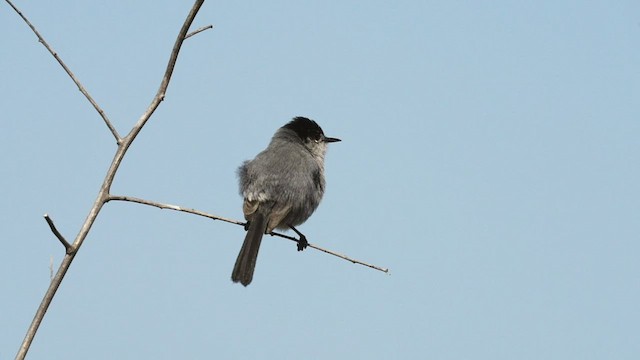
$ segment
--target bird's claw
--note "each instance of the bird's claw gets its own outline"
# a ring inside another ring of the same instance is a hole
[[[302,251],[307,248],[308,244],[309,244],[305,236],[303,235],[301,235],[301,236],[297,243],[297,249],[298,251]]]

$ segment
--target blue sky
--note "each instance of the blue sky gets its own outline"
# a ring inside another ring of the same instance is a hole
[[[234,169],[263,149],[276,129],[298,114],[317,120],[327,134],[344,140],[331,146],[327,157],[327,191],[318,211],[300,229],[315,244],[391,269],[388,275],[311,250],[298,254],[290,241],[268,237],[263,242],[253,283],[245,289],[229,279],[244,233],[241,227],[130,203],[107,203],[65,278],[34,341],[28,358],[106,359],[175,358],[293,359],[402,358],[452,359],[637,359],[640,355],[640,241],[640,101],[640,4],[634,1],[452,2],[208,1],[193,25],[216,27],[185,41],[165,100],[134,143],[115,178],[112,193],[181,205],[236,219],[243,217]],[[0,256],[0,360],[14,356],[48,285],[50,258],[58,265],[64,253],[41,216],[48,212],[67,239],[74,239],[93,201],[116,148],[102,120],[18,16],[5,4],[0,7],[0,29],[3,35],[0,152],[4,246]],[[177,33],[191,5],[187,2],[151,1],[104,3],[66,1],[51,3],[16,2],[112,119],[121,134],[127,133],[155,95]]]

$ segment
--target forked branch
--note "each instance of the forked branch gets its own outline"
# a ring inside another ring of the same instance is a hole
[[[133,141],[164,98],[180,49],[190,27],[204,0],[196,0],[176,39],[166,70],[159,88],[150,105],[133,127],[126,137],[121,138],[105,114],[66,65],[52,49],[31,23],[13,4],[10,0],[6,0],[9,4],[29,26],[41,42],[54,57],[63,68],[101,116],[118,143],[117,150],[106,174],[99,192],[90,211],[74,241],[71,245],[61,236],[49,218],[47,221],[55,235],[63,244],[67,251],[41,302],[16,356],[18,360],[24,359],[37,332],[47,310],[74,258],[90,230],[103,206],[109,198],[109,191],[117,171],[128,149]]]

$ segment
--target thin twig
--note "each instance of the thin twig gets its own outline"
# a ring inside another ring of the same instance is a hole
[[[116,140],[119,145],[122,139],[108,118],[106,114],[94,100],[85,88],[58,55],[50,46],[31,23],[13,3],[9,0],[5,0],[18,14],[27,24],[35,34],[39,40],[58,62],[68,74],[80,91],[92,105],[102,118]]]
[[[308,247],[310,247],[320,251],[343,259],[351,262],[355,264],[359,264],[382,272],[389,273],[389,269],[381,267],[354,259],[342,254],[329,250],[313,244],[308,242]],[[273,232],[269,235],[281,237],[292,241],[299,242],[300,240],[294,237],[279,233]]]
[[[64,246],[67,253],[71,252],[71,246],[64,237],[57,229],[53,221],[49,216],[48,214],[45,214],[44,217],[49,226],[51,230],[57,238],[63,245]]]
[[[185,36],[185,40],[186,39],[195,35],[206,30],[211,29],[215,26],[212,25],[208,25],[197,29],[190,33]]]
[[[122,196],[110,195],[106,201],[119,201],[132,202],[146,205],[156,207],[162,209],[168,209],[176,211],[188,213],[216,220],[224,221],[225,222],[244,226],[245,222],[235,220],[221,217],[198,210],[183,207],[176,205],[161,203],[138,198],[129,196]]]
[[[162,209],[168,209],[176,211],[188,213],[216,220],[219,220],[230,223],[243,226],[247,223],[244,222],[225,218],[198,210],[170,204],[156,202],[129,196],[120,196],[110,195],[106,201],[119,201],[132,202],[155,207]],[[388,273],[390,269],[381,267],[357,260],[344,255],[321,247],[310,243],[307,246],[323,252],[343,259],[351,262],[355,264],[359,264],[383,272]],[[299,239],[281,233],[273,232],[270,235],[287,239],[292,241],[299,242]]]
[[[150,105],[125,138],[120,138],[104,115],[103,118],[118,141],[118,147],[92,207],[80,230],[71,246],[73,250],[65,255],[40,304],[16,356],[16,360],[23,360],[27,353],[50,304],[76,255],[78,250],[86,238],[103,206],[109,198],[109,191],[118,169],[129,147],[160,103],[164,98],[180,49],[190,26],[205,0],[196,0],[179,33],[171,53],[170,60],[159,88]],[[27,23],[37,35],[42,42],[46,44],[37,31],[10,1],[6,0]],[[68,74],[81,87],[73,75],[50,48],[46,45],[52,54],[60,63]],[[86,92],[87,99],[93,104],[95,103]],[[97,105],[93,105],[98,109]]]

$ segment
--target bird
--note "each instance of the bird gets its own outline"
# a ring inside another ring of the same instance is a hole
[[[252,160],[245,161],[237,170],[240,193],[243,198],[242,210],[246,221],[245,228],[247,232],[233,269],[231,278],[234,283],[238,282],[246,287],[252,282],[258,254],[263,235],[272,233],[274,229],[292,230],[299,235],[298,251],[304,250],[308,244],[305,236],[294,227],[306,221],[318,207],[325,192],[324,160],[328,144],[342,140],[326,136],[321,128],[315,121],[305,117],[297,116],[276,131],[267,147]]]

